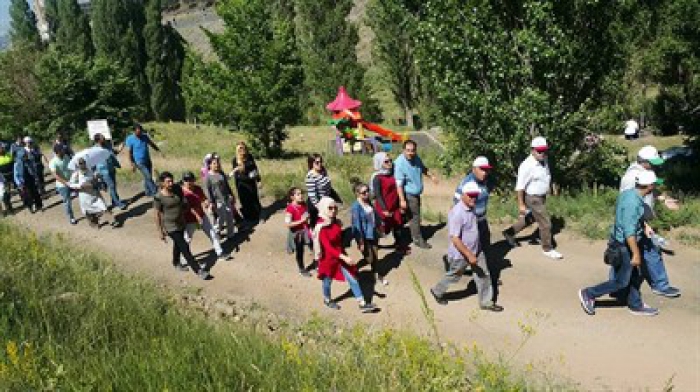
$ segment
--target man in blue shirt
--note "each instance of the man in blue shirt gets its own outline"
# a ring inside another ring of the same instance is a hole
[[[117,191],[117,186],[116,169],[121,167],[119,162],[114,155],[114,151],[111,145],[111,141],[106,140],[105,136],[98,132],[94,137],[95,145],[107,150],[110,152],[109,158],[96,166],[97,172],[101,177],[106,186],[111,198],[111,208],[119,208],[123,210],[127,208],[127,204],[123,201],[120,198]]]
[[[431,245],[426,242],[422,235],[420,226],[421,220],[420,210],[421,202],[421,195],[423,191],[423,181],[422,176],[425,175],[437,183],[437,178],[429,172],[417,154],[417,145],[415,141],[409,139],[403,143],[403,154],[398,157],[394,163],[394,175],[396,180],[401,212],[406,214],[409,221],[409,227],[413,242],[417,247],[425,249],[430,249]]]
[[[610,245],[619,248],[621,255],[621,261],[607,282],[579,290],[579,297],[583,310],[590,315],[595,315],[595,299],[604,295],[616,292],[622,293],[621,299],[626,298],[630,313],[636,315],[653,316],[658,314],[658,309],[652,308],[644,304],[641,298],[640,289],[642,278],[639,269],[642,262],[642,255],[640,250],[639,241],[642,237],[644,225],[644,206],[643,197],[653,192],[657,179],[653,171],[644,171],[637,176],[635,188],[624,191],[617,197],[615,221],[611,234]]]
[[[129,149],[129,156],[132,166],[133,172],[137,169],[142,173],[144,180],[145,196],[154,196],[157,192],[157,188],[152,178],[152,160],[151,162],[149,147],[157,151],[160,151],[147,134],[144,133],[141,124],[135,124],[132,135],[127,137],[125,144]]]

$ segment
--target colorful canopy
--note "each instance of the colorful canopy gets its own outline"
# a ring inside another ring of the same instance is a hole
[[[326,108],[331,111],[337,111],[350,110],[355,109],[362,105],[362,102],[351,98],[348,94],[344,86],[339,86],[338,93],[334,101],[328,104]]]

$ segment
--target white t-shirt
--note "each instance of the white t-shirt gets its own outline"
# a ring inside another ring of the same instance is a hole
[[[524,190],[527,195],[545,196],[549,191],[551,180],[551,174],[546,160],[541,162],[537,160],[530,154],[519,166],[516,187],[516,191]]]
[[[624,134],[627,135],[635,135],[638,133],[639,129],[639,124],[634,120],[629,120],[625,122],[625,127]]]

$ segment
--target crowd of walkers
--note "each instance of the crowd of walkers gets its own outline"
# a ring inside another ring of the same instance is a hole
[[[160,240],[172,242],[172,264],[177,270],[192,271],[205,281],[211,279],[210,264],[198,262],[189,247],[194,234],[201,229],[219,260],[232,260],[232,255],[224,250],[224,242],[235,238],[237,230],[245,230],[259,223],[263,214],[258,192],[262,174],[244,142],[237,144],[229,173],[224,170],[220,156],[215,152],[205,155],[199,178],[192,172],[185,172],[179,179],[166,170],[154,181],[150,149],[161,151],[138,123],[121,147],[115,148],[102,134],[95,135],[90,153],[75,153],[60,134],[53,143],[53,155],[50,162],[30,137],[19,137],[10,147],[0,143],[0,193],[6,214],[13,211],[10,193],[15,187],[31,214],[43,210],[45,163],[54,176],[56,192],[61,198],[68,221],[73,225],[79,223],[72,208],[72,199],[77,195],[81,212],[91,226],[99,227],[102,216],[113,227],[120,227],[111,211],[127,209],[129,203],[118,196],[116,170],[121,167],[116,157],[126,146],[132,170],[142,174],[145,195],[152,197],[156,226]],[[421,196],[424,190],[424,177],[439,181],[420,159],[417,142],[407,139],[400,155],[394,159],[386,152],[376,153],[373,158],[374,171],[366,183],[353,178],[354,201],[350,207],[350,224],[345,228],[339,217],[339,204],[343,203],[333,184],[320,154],[309,155],[304,189],[295,186],[289,190],[283,221],[288,230],[286,250],[294,256],[299,274],[305,277],[316,276],[320,281],[324,304],[331,309],[341,308],[331,294],[333,280],[347,282],[361,312],[377,311],[359,283],[359,270],[366,265],[377,284],[388,285],[387,270],[379,254],[379,240],[392,234],[394,251],[401,256],[410,254],[412,248],[431,249],[421,230]],[[654,189],[660,182],[653,170],[663,162],[654,146],[645,146],[622,178],[614,223],[605,258],[611,266],[608,281],[579,290],[579,299],[585,312],[595,314],[595,298],[610,295],[627,304],[632,314],[655,315],[658,311],[642,302],[639,288],[644,280],[648,280],[653,293],[671,298],[679,297],[681,291],[671,285],[663,262],[660,242],[652,227],[655,201],[662,201],[667,208],[678,209],[678,203]],[[493,184],[489,176],[493,167],[486,156],[478,156],[473,160],[471,169],[456,187],[452,205],[447,216],[448,246],[444,255],[445,275],[430,291],[437,304],[448,304],[448,288],[466,274],[473,276],[480,309],[499,313],[505,309],[497,303],[497,286],[500,282],[492,271],[494,259],[487,210]],[[519,167],[515,187],[519,217],[516,223],[502,232],[505,243],[512,247],[520,246],[516,235],[534,221],[538,227],[533,237],[542,246],[543,256],[560,261],[564,256],[556,250],[552,235],[552,223],[546,208],[551,186],[551,177],[548,159],[549,145],[542,136],[532,140],[529,154]],[[353,240],[361,256],[357,260],[347,253],[345,240]],[[103,192],[110,194],[111,204],[106,204]],[[304,261],[306,253],[312,255],[311,260]]]

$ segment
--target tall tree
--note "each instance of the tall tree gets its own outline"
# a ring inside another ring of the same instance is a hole
[[[163,26],[161,13],[162,7],[160,0],[150,0],[147,11],[147,23],[144,31],[145,37],[146,50],[148,59],[146,73],[151,90],[150,101],[150,108],[156,120],[184,120],[185,110],[180,83],[185,54],[183,40],[177,31],[170,24]]]
[[[36,47],[40,46],[40,38],[37,26],[37,22],[35,13],[30,8],[26,0],[11,0],[11,2],[9,10],[11,19],[10,32],[11,41],[13,45],[28,45]]]
[[[559,183],[580,181],[564,174],[575,166],[585,134],[585,121],[590,109],[596,107],[603,83],[612,70],[621,66],[624,60],[609,32],[612,22],[621,18],[619,5],[583,0],[536,1],[532,0],[496,2],[481,0],[466,3],[458,0],[437,0],[427,3],[424,16],[419,24],[417,40],[421,77],[434,93],[437,107],[453,139],[451,154],[461,161],[479,154],[490,154],[498,164],[497,169],[511,179],[519,162],[527,152],[531,138],[539,134],[550,139],[552,146],[553,175]]]
[[[312,122],[317,122],[325,116],[325,104],[334,98],[339,86],[344,85],[350,93],[367,103],[371,94],[364,86],[364,69],[358,62],[356,49],[359,39],[357,26],[347,20],[354,3],[352,0],[295,0],[296,20],[296,34],[300,57],[303,65],[305,94],[304,103],[307,119]]]
[[[41,58],[42,53],[32,48],[19,46],[0,52],[0,138],[7,139],[13,139],[24,127],[40,118],[43,112],[40,100],[39,84],[35,69],[37,64]]]
[[[418,19],[417,10],[412,0],[393,1],[377,0],[370,0],[366,12],[366,19],[374,34],[372,57],[372,61],[381,68],[383,77],[388,83],[394,98],[404,111],[406,124],[410,127],[414,127],[414,111],[417,107],[420,91],[414,53],[415,26]]]
[[[297,122],[300,117],[297,95],[302,83],[302,74],[295,43],[293,21],[289,14],[281,11],[285,7],[279,7],[276,1],[264,0],[225,0],[217,3],[217,11],[224,21],[226,30],[220,34],[209,34],[214,49],[224,66],[231,99],[235,105],[229,109],[234,112],[233,117],[238,127],[249,135],[253,146],[262,156],[275,156],[281,153],[282,143],[287,136],[286,127]]]
[[[146,63],[145,43],[143,37],[143,31],[145,23],[145,17],[143,1],[139,0],[94,0],[91,10],[93,38],[97,56],[108,60],[120,65],[135,84],[135,90],[141,104],[142,109],[135,115],[148,115],[149,103],[150,91],[145,73]]]
[[[88,59],[92,57],[94,53],[94,48],[92,43],[91,30],[88,18],[81,9],[76,0],[59,0],[58,7],[58,22],[56,34],[56,46],[60,52],[73,54],[79,56],[84,59]]]
[[[44,0],[44,12],[46,20],[48,27],[49,41],[54,41],[56,38],[56,32],[58,28],[59,19],[58,10],[58,0]]]

